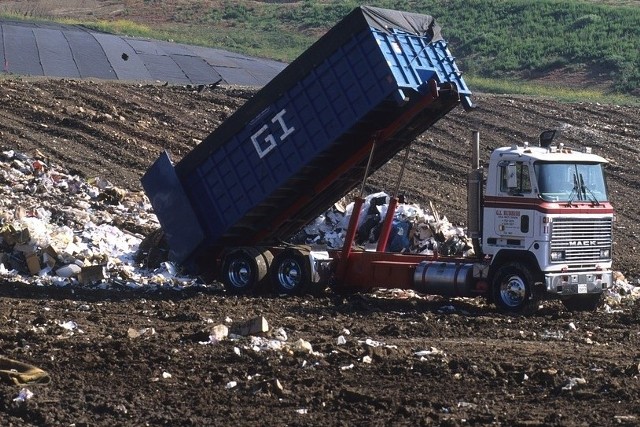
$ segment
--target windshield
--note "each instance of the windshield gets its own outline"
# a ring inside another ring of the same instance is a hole
[[[583,201],[599,203],[608,199],[602,164],[598,163],[548,163],[538,162],[534,165],[540,196],[543,200],[564,202]]]

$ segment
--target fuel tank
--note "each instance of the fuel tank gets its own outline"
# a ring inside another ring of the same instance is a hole
[[[432,261],[423,261],[417,265],[414,275],[414,286],[415,290],[428,294],[457,297],[473,297],[479,295],[475,290],[475,280],[473,276],[473,263],[463,263]]]

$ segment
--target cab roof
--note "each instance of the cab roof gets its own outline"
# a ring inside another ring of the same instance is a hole
[[[577,150],[561,146],[556,146],[544,147],[523,145],[523,146],[502,147],[495,149],[491,156],[491,160],[511,159],[515,156],[529,158],[534,161],[557,162],[577,162],[600,163],[608,163],[608,160],[598,155]]]

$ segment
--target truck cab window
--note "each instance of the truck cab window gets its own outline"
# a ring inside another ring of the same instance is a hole
[[[500,163],[500,191],[504,193],[508,193],[512,195],[523,195],[527,193],[531,193],[532,189],[528,165],[522,162],[506,162]]]
[[[558,162],[553,163],[537,162],[534,166],[541,198],[544,200],[565,202],[570,201],[584,201],[596,203],[607,201],[608,197],[602,165],[598,163],[580,163]]]

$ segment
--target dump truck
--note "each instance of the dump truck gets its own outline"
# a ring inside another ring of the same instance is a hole
[[[605,158],[552,144],[553,132],[542,133],[541,146],[515,145],[494,150],[485,173],[476,150],[468,181],[468,230],[476,253],[472,258],[432,255],[393,253],[386,251],[398,194],[391,198],[376,250],[365,250],[354,245],[366,178],[456,107],[472,110],[471,94],[433,16],[364,6],[354,9],[176,164],[165,151],[142,176],[142,185],[156,213],[168,248],[168,258],[190,271],[221,281],[229,292],[240,293],[269,288],[280,294],[294,294],[329,286],[336,290],[365,291],[380,287],[407,288],[430,294],[467,297],[485,296],[504,312],[527,313],[535,310],[544,296],[559,297],[571,309],[586,310],[596,308],[603,292],[612,284],[611,262],[613,210],[608,200],[603,169]],[[292,236],[360,184],[362,194],[356,198],[343,248],[334,249],[288,244]]]

